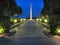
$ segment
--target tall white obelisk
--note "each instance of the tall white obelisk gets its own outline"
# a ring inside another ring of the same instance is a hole
[[[30,20],[34,20],[32,18],[32,4],[30,2]]]

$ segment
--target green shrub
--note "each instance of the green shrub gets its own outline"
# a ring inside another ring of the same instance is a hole
[[[0,34],[4,34],[5,32],[5,28],[4,30],[3,26],[0,26]]]

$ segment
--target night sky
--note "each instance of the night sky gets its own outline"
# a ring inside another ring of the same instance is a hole
[[[39,17],[41,14],[41,12],[44,6],[44,4],[43,0],[16,0],[16,4],[21,7],[22,7],[22,14],[19,16],[17,17],[24,18],[29,18],[30,12],[30,3],[32,3],[32,11],[33,9],[32,13],[33,17]]]

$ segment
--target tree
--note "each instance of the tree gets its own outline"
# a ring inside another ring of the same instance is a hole
[[[55,34],[55,31],[58,26],[58,21],[56,20],[60,20],[58,18],[60,14],[60,10],[59,12],[60,8],[60,3],[59,5],[60,1],[60,0],[47,0],[49,1],[45,0],[44,0],[45,6],[44,11],[43,9],[43,14],[47,15],[48,13],[49,18],[49,22],[48,22],[50,26],[50,28],[51,34]],[[46,14],[46,12],[47,12],[47,13]]]
[[[10,16],[13,16],[15,14],[21,14],[22,12],[22,8],[17,6],[15,0],[0,0],[0,8],[1,6],[0,11],[0,23],[4,26],[5,30],[5,32],[9,32],[10,28]]]

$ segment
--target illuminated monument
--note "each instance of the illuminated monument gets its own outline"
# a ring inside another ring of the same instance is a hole
[[[30,2],[30,20],[34,20],[32,18],[32,4]]]

